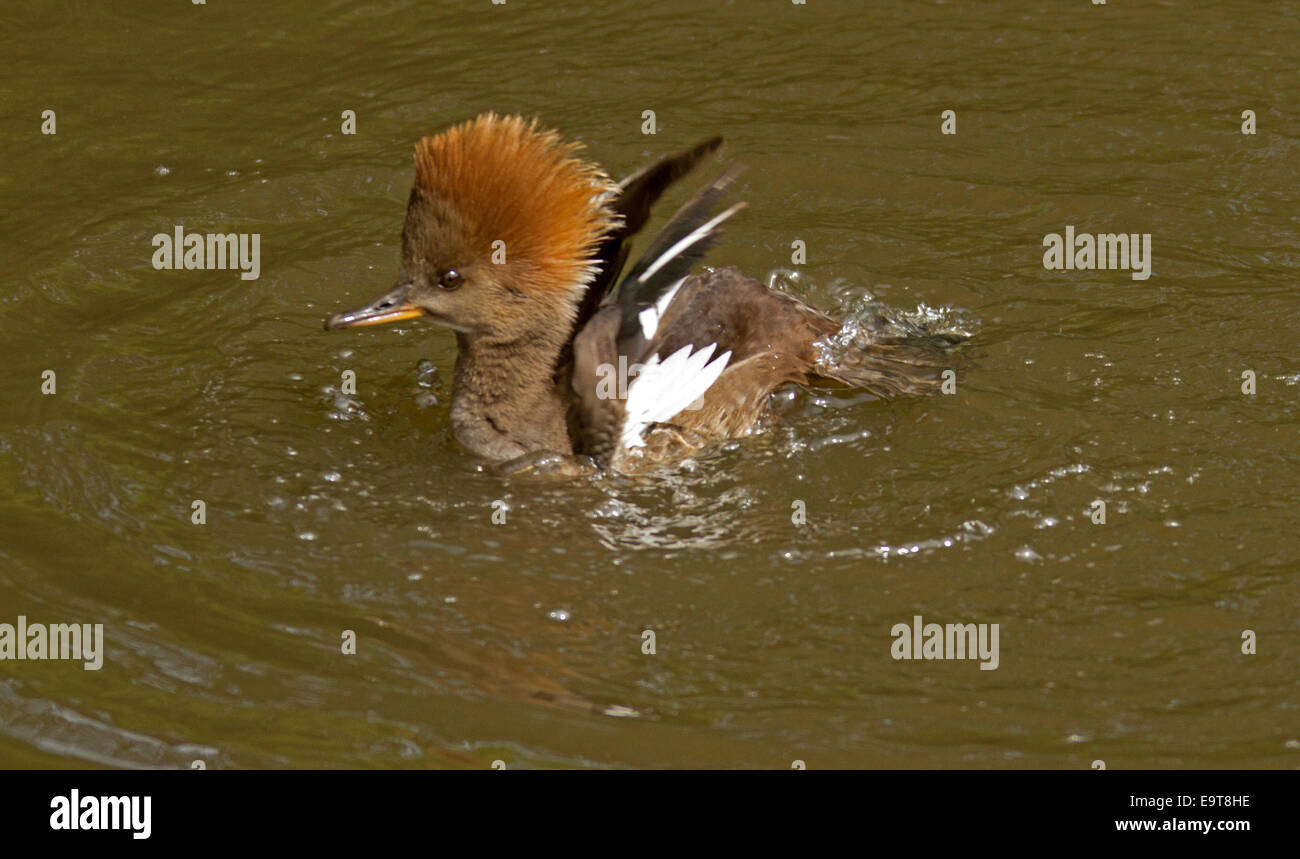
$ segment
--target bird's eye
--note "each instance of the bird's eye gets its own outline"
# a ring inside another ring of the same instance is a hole
[[[461,286],[463,279],[462,275],[454,269],[450,269],[443,272],[438,281],[439,287],[449,290],[453,290]]]

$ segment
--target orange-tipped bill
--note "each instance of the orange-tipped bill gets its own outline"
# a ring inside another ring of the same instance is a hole
[[[364,307],[335,314],[326,321],[324,326],[326,330],[334,330],[387,323],[416,318],[426,315],[425,311],[409,301],[409,286],[402,284]]]

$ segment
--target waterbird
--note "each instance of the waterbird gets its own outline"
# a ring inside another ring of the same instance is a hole
[[[644,227],[661,195],[721,147],[716,136],[614,182],[600,166],[583,157],[583,147],[532,118],[488,112],[419,141],[401,241],[401,263],[395,286],[364,306],[335,314],[324,323],[327,331],[423,318],[453,330],[458,348],[451,405],[453,435],[475,455],[510,468],[576,460],[598,469],[625,472],[678,459],[707,444],[749,433],[773,391],[789,382],[808,387],[860,388],[882,397],[933,393],[944,349],[953,344],[919,329],[902,333],[884,326],[847,326],[790,293],[771,288],[731,267],[694,271],[744,202],[721,207],[742,169],[732,165],[692,196],[666,223],[625,272],[632,238]]]

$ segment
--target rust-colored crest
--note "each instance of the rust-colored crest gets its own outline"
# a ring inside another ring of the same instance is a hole
[[[604,201],[617,187],[597,165],[577,157],[581,143],[564,143],[555,131],[539,129],[537,120],[487,113],[420,141],[415,149],[416,187],[444,200],[456,211],[466,230],[465,241],[488,257],[498,240],[504,242],[508,261],[520,277],[519,285],[540,290],[566,291],[591,280],[593,253],[606,232],[618,222]]]

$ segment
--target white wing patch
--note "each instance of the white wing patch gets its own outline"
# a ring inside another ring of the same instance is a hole
[[[710,360],[718,344],[713,343],[691,354],[692,345],[686,345],[661,362],[657,354],[646,363],[629,386],[626,401],[626,415],[621,434],[621,445],[628,448],[644,446],[643,432],[648,425],[659,422],[667,422],[702,396],[724,371],[732,354],[730,350]]]
[[[672,286],[652,305],[641,311],[638,316],[642,329],[644,338],[648,341],[653,339],[660,321],[685,279],[681,278]]]

